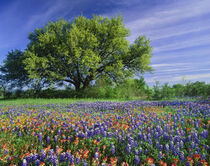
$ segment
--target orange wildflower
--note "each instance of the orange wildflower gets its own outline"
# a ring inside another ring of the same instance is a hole
[[[117,160],[118,161],[117,157],[113,158],[112,156],[110,159],[111,160],[111,164],[114,166],[118,165],[117,164]]]
[[[41,162],[39,166],[45,166],[45,163],[43,162]]]
[[[103,150],[107,149],[106,148],[106,145],[103,145]]]
[[[153,164],[153,162],[154,162],[152,158],[148,157],[150,158],[146,158],[146,163],[149,164]]]
[[[193,159],[191,157],[187,157],[187,159],[192,165],[194,163]]]
[[[161,159],[159,162],[159,165],[162,165],[164,163]]]
[[[176,164],[180,161],[176,158],[173,159],[174,163],[176,163]]]
[[[108,158],[109,157],[105,157],[103,160],[103,162],[106,162]]]
[[[193,158],[197,159],[198,161],[200,159],[200,155],[199,154],[195,154],[194,156],[193,154]]]
[[[129,164],[125,162],[124,162],[120,165],[123,166],[129,166]]]
[[[204,166],[208,166],[208,164],[205,160],[201,160],[201,164]]]

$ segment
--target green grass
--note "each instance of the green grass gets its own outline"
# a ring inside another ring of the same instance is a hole
[[[186,98],[182,97],[184,98],[181,97],[177,98],[179,97],[175,97],[171,98],[164,98],[156,101],[196,101],[197,99],[193,97]]]
[[[60,98],[54,99],[46,99],[39,98],[35,99],[14,99],[4,100],[0,100],[0,104],[5,105],[36,105],[53,104],[70,104],[76,102],[88,102],[105,101],[109,101],[118,102],[129,101],[126,99],[95,99],[91,98],[87,99],[76,99],[78,98],[72,99],[67,98],[65,99],[58,99]]]

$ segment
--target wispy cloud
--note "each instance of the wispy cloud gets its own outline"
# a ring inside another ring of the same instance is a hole
[[[190,63],[169,63],[165,64],[167,63],[163,63],[161,64],[152,64],[151,66],[155,68],[169,67],[174,67],[175,65],[175,67],[188,65]]]
[[[170,63],[172,62],[176,62],[178,58],[181,61],[188,61],[190,58],[191,62],[193,60],[199,61],[206,60],[208,61],[208,57],[210,57],[210,49],[208,49],[208,46],[204,47],[205,48],[200,47],[196,49],[192,49],[192,48],[184,50],[183,50],[180,52],[176,50],[177,51],[172,50],[169,52],[162,52],[154,54],[153,53],[152,62],[156,64],[157,63],[161,63],[166,62],[166,61]],[[192,60],[192,57],[196,57],[194,58]]]
[[[200,81],[204,80],[203,81],[209,78],[210,77],[210,73],[205,73],[201,74],[193,74],[185,75],[173,76],[163,77],[165,76],[160,77],[156,76],[157,77],[149,77],[144,80],[148,83],[153,83],[153,84],[157,81],[159,81],[161,83],[166,83],[166,82],[170,83],[174,83],[188,81]],[[207,82],[209,82],[208,79]]]
[[[172,37],[183,35],[190,34],[207,30],[210,30],[210,25],[208,24],[210,21],[210,19],[206,19],[208,20],[199,20],[191,22],[185,22],[181,24],[179,24],[175,26],[168,26],[163,28],[155,29],[154,29],[151,31],[146,30],[141,32],[142,34],[146,34],[149,38],[150,37],[152,41],[163,39],[167,38]]]
[[[47,3],[46,10],[42,12],[41,12],[38,14],[32,15],[28,21],[25,25],[25,27],[24,31],[28,31],[35,27],[37,28],[37,26],[41,26],[51,20],[57,18],[64,16],[72,10],[75,3],[74,1],[70,7],[68,4],[69,2],[65,0],[57,0],[52,3],[48,4]]]
[[[145,30],[150,31],[159,27],[167,25],[170,26],[171,23],[176,23],[182,20],[188,19],[193,17],[197,17],[209,13],[209,9],[210,5],[209,0],[204,0],[200,1],[194,0],[190,0],[192,1],[177,1],[177,3],[172,3],[165,6],[160,6],[156,8],[154,8],[148,9],[146,16],[142,17],[141,16],[130,22],[127,22],[127,27],[128,27],[134,32],[138,31],[139,32],[144,31],[145,33]]]
[[[170,82],[168,83],[173,83],[182,82],[183,80],[190,81],[207,80],[210,73],[210,68],[206,67],[210,65],[210,62],[200,62],[198,63],[169,63],[153,64],[152,67],[156,70],[152,73],[154,74],[146,74],[146,81],[149,83],[155,83],[155,81],[160,81],[161,83]]]
[[[206,73],[202,74],[196,74],[186,75],[174,77],[173,81],[181,81],[179,80],[183,79],[183,76],[185,80],[192,80],[197,79],[198,80],[204,78],[209,78],[210,77],[210,73]]]
[[[158,46],[154,47],[153,52],[154,53],[156,53],[166,51],[182,49],[187,48],[199,46],[205,45],[209,44],[210,46],[210,40],[209,36],[205,35],[206,36],[201,36],[197,38],[195,37],[196,38],[186,39],[181,40],[183,41],[176,42],[172,42],[167,44],[163,44],[160,46]]]

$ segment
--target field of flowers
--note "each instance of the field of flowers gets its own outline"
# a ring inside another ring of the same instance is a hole
[[[68,165],[95,166],[113,166],[117,165],[122,166],[130,166],[141,165],[145,166],[154,165],[166,166],[185,165],[209,165],[210,159],[209,150],[210,138],[208,134],[208,124],[210,121],[210,103],[207,101],[184,102],[179,101],[169,102],[170,101],[156,102],[131,101],[127,102],[91,102],[93,103],[79,102],[71,104],[24,105],[18,106],[4,105],[0,105],[0,165],[34,165],[38,166],[43,165],[59,165],[64,166]]]

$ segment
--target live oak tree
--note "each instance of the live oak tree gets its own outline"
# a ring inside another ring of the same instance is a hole
[[[118,17],[104,18],[101,16],[94,16],[90,19],[83,16],[79,16],[72,21],[60,20],[54,22],[50,22],[42,28],[34,30],[29,36],[30,43],[29,43],[25,52],[26,58],[24,62],[31,78],[46,78],[53,81],[64,81],[74,85],[75,89],[78,91],[87,88],[91,81],[95,80],[101,76],[104,75],[117,82],[119,80],[139,72],[143,73],[152,69],[149,65],[151,56],[151,48],[149,40],[143,36],[139,36],[131,46],[126,38],[129,36],[129,30],[125,28],[122,17],[120,14]]]

